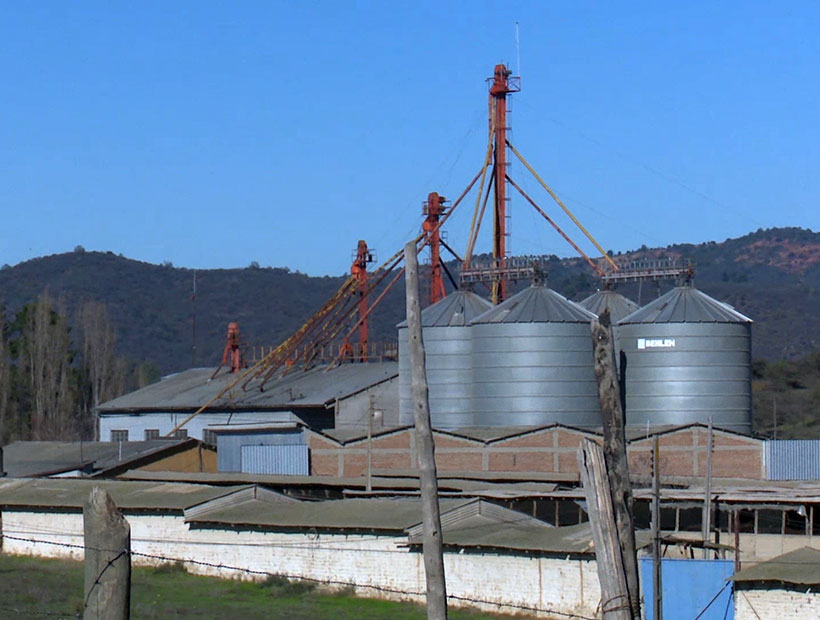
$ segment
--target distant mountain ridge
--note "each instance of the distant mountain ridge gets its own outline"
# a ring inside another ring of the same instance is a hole
[[[141,262],[106,252],[77,251],[38,258],[0,269],[0,299],[6,304],[7,316],[34,299],[46,288],[54,298],[63,297],[69,313],[86,298],[106,302],[117,331],[120,353],[140,362],[151,361],[165,374],[195,365],[217,365],[220,359],[228,321],[238,320],[245,342],[268,345],[278,344],[315,312],[340,286],[344,276],[312,277],[283,268],[260,268],[196,270],[197,286],[196,299],[191,298],[194,270]],[[753,318],[753,357],[771,360],[794,359],[820,348],[820,234],[800,228],[773,228],[717,243],[678,244],[663,248],[644,248],[615,256],[619,260],[684,257],[696,262],[695,283],[700,289]],[[549,285],[571,299],[579,300],[597,290],[599,281],[582,259],[551,257],[548,263]],[[403,286],[398,284],[375,313],[370,327],[373,340],[395,340],[395,325],[404,318]],[[632,285],[618,288],[624,294],[644,304],[659,293],[655,285]],[[196,352],[192,352],[194,311],[196,315]],[[664,283],[661,292],[671,285]]]

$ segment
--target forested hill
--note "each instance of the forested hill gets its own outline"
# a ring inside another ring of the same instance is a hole
[[[261,268],[198,270],[196,302],[192,301],[193,270],[140,262],[110,253],[78,251],[40,258],[0,269],[0,295],[9,317],[47,288],[52,298],[63,298],[68,315],[85,299],[105,302],[117,333],[119,353],[138,362],[151,361],[166,373],[197,365],[218,364],[224,344],[227,321],[239,321],[244,341],[255,344],[276,345],[296,329],[336,291],[344,277],[311,277],[282,268]],[[677,245],[666,248],[643,248],[617,258],[684,257],[696,261],[696,285],[705,292],[732,305],[755,320],[753,356],[770,360],[798,358],[820,347],[820,234],[806,230],[790,228],[763,230],[735,239],[692,245]],[[598,280],[582,260],[552,258],[548,264],[550,286],[572,299],[578,300],[595,291]],[[371,332],[373,340],[395,340],[395,324],[403,318],[403,286],[397,286],[373,317]],[[192,360],[192,316],[196,308],[197,356]],[[643,304],[657,294],[657,288],[646,284],[640,292]],[[639,290],[633,285],[620,290],[637,301]]]

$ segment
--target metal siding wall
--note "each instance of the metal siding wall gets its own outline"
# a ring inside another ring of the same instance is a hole
[[[473,426],[471,399],[472,389],[472,346],[471,327],[463,326],[447,327],[423,327],[423,337],[429,394],[429,403],[432,427],[439,429],[455,429]],[[399,374],[400,424],[413,424],[414,421],[407,327],[399,328]]]
[[[616,341],[626,360],[626,413],[628,426],[677,425],[708,422],[710,417],[715,426],[747,434],[751,432],[752,413],[750,352],[751,340],[749,324],[737,323],[655,323],[619,325]],[[674,339],[675,347],[638,349],[638,339]]]
[[[112,430],[129,430],[129,441],[139,441],[144,440],[144,430],[149,429],[158,429],[161,436],[165,435],[191,414],[181,413],[160,412],[159,413],[123,414],[109,414],[101,413],[100,418],[100,435],[101,441],[108,441]],[[188,422],[185,427],[190,438],[202,439],[204,429],[210,425],[231,423],[236,424],[283,421],[282,422],[292,421],[293,417],[289,412],[253,412],[225,413],[212,413],[206,412],[200,414]]]
[[[734,604],[731,585],[726,586],[726,580],[734,574],[734,564],[732,560],[714,560],[680,559],[664,558],[662,562],[662,589],[664,618],[699,618],[703,620],[732,620],[734,616]],[[641,558],[640,563],[644,608],[646,620],[653,620],[653,566],[651,558]],[[715,601],[710,604],[711,600],[719,593]]]
[[[770,480],[820,480],[820,440],[767,440],[765,444],[764,453],[766,477]]]
[[[242,473],[257,474],[302,475],[309,475],[308,458],[308,446],[303,444],[293,445],[278,445],[243,445],[240,450],[241,466]]]
[[[472,326],[473,380],[472,406],[475,426],[518,426],[546,424],[555,422],[576,426],[600,426],[600,408],[597,383],[594,372],[592,342],[589,323],[557,322],[543,323],[480,323]]]
[[[217,448],[218,472],[242,472],[242,449],[246,446],[290,445],[301,444],[306,444],[306,438],[303,431],[298,431],[255,433],[227,433],[217,435]]]

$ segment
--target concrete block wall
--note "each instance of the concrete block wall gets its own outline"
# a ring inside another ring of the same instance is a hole
[[[776,618],[780,620],[804,620],[812,618],[820,618],[820,593],[816,587],[802,586],[785,586],[771,587],[761,584],[751,588],[744,584],[738,584],[734,592],[735,606],[734,620],[757,620],[769,618]]]

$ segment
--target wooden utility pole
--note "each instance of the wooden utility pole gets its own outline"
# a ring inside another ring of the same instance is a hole
[[[423,549],[427,594],[427,620],[447,620],[446,588],[442,546],[442,539],[434,445],[430,419],[425,361],[420,314],[418,264],[416,244],[410,241],[404,247],[408,339],[410,356],[412,393],[423,517]]]
[[[703,559],[709,558],[709,552],[706,547],[706,543],[710,542],[711,530],[712,502],[711,492],[712,476],[713,431],[711,416],[708,423],[708,433],[706,463],[706,471],[704,502],[702,516],[702,537],[704,545],[703,552]]]
[[[629,602],[629,594],[617,530],[614,526],[615,520],[612,499],[609,486],[603,450],[596,442],[585,438],[578,452],[579,470],[587,504],[595,550],[596,563],[601,589],[602,613],[604,620],[633,620]]]
[[[131,568],[130,545],[130,526],[115,505],[108,493],[99,487],[94,487],[83,507],[85,559],[85,588],[83,620],[127,620],[130,616],[130,588]]]
[[[603,427],[603,449],[618,539],[629,597],[629,607],[633,618],[641,618],[641,597],[633,518],[633,499],[629,476],[625,431],[625,418],[617,372],[612,332],[608,310],[604,310],[599,317],[591,322],[595,374],[597,379]]]
[[[662,569],[660,523],[660,479],[659,438],[656,433],[653,438],[653,479],[652,514],[653,560],[653,620],[663,620],[662,591]]]

